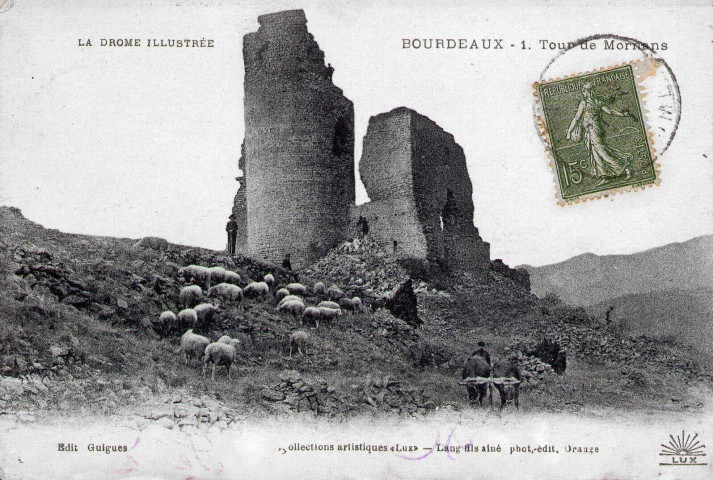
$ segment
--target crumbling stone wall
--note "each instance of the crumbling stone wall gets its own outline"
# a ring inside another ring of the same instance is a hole
[[[426,117],[404,107],[370,118],[359,173],[372,201],[364,205],[354,206],[353,149],[353,105],[333,83],[324,62],[324,54],[307,30],[305,14],[301,9],[259,16],[259,30],[244,37],[243,53],[245,65],[245,136],[240,163],[243,174],[232,208],[239,226],[237,249],[244,253],[278,264],[289,251],[294,268],[303,267],[320,258],[346,237],[358,234],[357,222],[362,215],[369,221],[369,236],[394,257],[422,260],[456,269],[487,269],[489,265],[489,245],[481,240],[473,223],[472,185],[469,179],[463,151],[452,136]]]
[[[241,156],[238,163],[239,169],[243,172],[241,176],[237,178],[238,184],[238,190],[234,198],[234,202],[232,212],[235,217],[238,227],[236,242],[236,252],[243,253],[247,253],[247,240],[248,236],[247,215],[247,198],[246,194],[247,188],[247,179],[245,175],[245,150],[244,143],[241,147]]]
[[[413,193],[414,187],[414,172],[411,160],[413,147],[411,132],[411,116],[405,108],[371,117],[364,141],[362,157],[358,168],[371,202],[352,208],[352,227],[362,215],[369,221],[369,235],[386,251],[400,257],[427,258],[427,246],[422,235]]]
[[[244,174],[251,182],[242,182],[244,189],[239,189],[236,204],[242,202],[239,190],[244,190],[247,227],[247,253],[278,264],[287,252],[291,253],[293,267],[304,266],[319,258],[347,236],[349,209],[355,200],[353,166],[353,105],[327,75],[323,53],[307,29],[305,13],[300,9],[259,16],[259,31],[245,35],[243,50],[245,66],[245,115]]]
[[[472,185],[469,178],[463,151],[452,136],[431,120],[410,109],[402,107],[371,118],[365,139],[360,167],[360,174],[371,202],[353,208],[351,212],[352,229],[361,215],[368,219],[370,226],[370,235],[385,249],[402,258],[417,258],[456,269],[485,269],[489,267],[489,245],[481,239],[473,223]]]

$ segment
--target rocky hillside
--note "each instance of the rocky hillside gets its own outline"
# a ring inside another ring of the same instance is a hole
[[[601,318],[630,335],[640,335],[645,334],[664,341],[674,341],[691,346],[702,352],[713,355],[713,289],[698,289],[689,291],[676,290],[623,296],[587,307],[587,311],[597,318]]]
[[[578,411],[605,406],[643,409],[697,409],[702,405],[700,385],[708,389],[711,379],[697,359],[676,345],[638,335],[630,336],[552,298],[538,299],[526,289],[526,277],[497,263],[482,275],[461,274],[417,279],[405,289],[407,267],[391,261],[369,241],[346,242],[310,268],[298,273],[300,281],[311,288],[318,280],[363,298],[366,308],[315,328],[277,310],[273,295],[237,303],[212,299],[221,309],[212,322],[196,330],[214,340],[225,334],[242,341],[231,380],[219,368],[215,382],[201,376],[198,365],[187,366],[178,352],[179,337],[158,335],[152,324],[163,310],[178,311],[178,293],[183,284],[178,268],[191,264],[223,267],[237,272],[245,281],[261,279],[269,271],[281,286],[294,280],[294,275],[275,266],[240,256],[229,258],[220,252],[172,245],[158,239],[133,240],[65,234],[27,221],[16,208],[0,208],[0,393],[0,409],[28,420],[49,412],[90,415],[124,414],[140,425],[156,421],[169,428],[199,428],[205,424],[227,424],[249,415],[291,414],[301,412],[338,418],[367,413],[427,414],[431,409],[468,409],[465,388],[457,384],[464,361],[481,338],[496,359],[511,355],[519,362],[525,378],[520,399],[522,410]],[[537,351],[545,337],[567,352],[567,368],[563,374],[555,373],[550,362]],[[421,327],[400,317],[393,292],[398,289],[416,300]],[[306,354],[289,356],[288,337],[299,328],[309,333]],[[306,300],[311,306],[320,300],[308,294]]]

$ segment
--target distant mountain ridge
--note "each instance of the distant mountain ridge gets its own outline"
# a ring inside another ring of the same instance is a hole
[[[577,256],[563,262],[539,267],[523,265],[530,275],[532,292],[541,297],[549,293],[554,293],[571,305],[589,306],[624,296],[671,291],[696,291],[713,288],[713,235],[706,235],[683,242],[669,244],[629,255],[608,255],[600,256],[588,253]]]

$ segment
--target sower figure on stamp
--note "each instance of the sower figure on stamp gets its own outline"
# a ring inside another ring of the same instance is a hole
[[[329,62],[327,67],[325,67],[325,74],[327,79],[332,80],[333,72],[334,74],[334,69]]]
[[[228,238],[228,254],[231,255],[235,254],[237,236],[238,226],[237,222],[235,220],[235,216],[231,214],[229,217],[229,220],[226,226],[226,230]]]
[[[635,119],[629,112],[619,112],[608,107],[594,95],[592,83],[585,83],[582,87],[582,99],[566,133],[566,138],[578,142],[583,132],[586,147],[588,152],[590,163],[590,176],[601,179],[597,185],[602,185],[608,182],[614,177],[626,174],[626,180],[631,179],[633,155],[619,150],[607,144],[601,116],[602,111],[610,115],[618,117],[629,117]]]

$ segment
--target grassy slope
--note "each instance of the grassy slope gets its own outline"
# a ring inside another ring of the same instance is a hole
[[[134,409],[149,408],[159,395],[179,391],[195,397],[206,395],[237,409],[278,410],[261,400],[261,389],[276,384],[285,369],[297,369],[313,382],[321,380],[332,386],[338,399],[328,413],[339,415],[375,410],[365,400],[363,386],[386,376],[425,391],[436,405],[466,406],[465,390],[456,384],[462,363],[478,339],[484,339],[495,356],[502,356],[511,343],[538,340],[543,334],[558,333],[570,342],[568,371],[561,377],[551,375],[543,385],[523,391],[521,403],[524,409],[585,410],[609,406],[661,409],[695,408],[701,402],[687,387],[692,381],[710,384],[710,377],[704,377],[679,348],[643,338],[630,339],[591,323],[567,307],[538,299],[493,271],[486,285],[463,277],[419,288],[419,308],[426,327],[416,334],[385,313],[341,316],[335,324],[312,330],[308,356],[286,356],[286,339],[300,322],[275,311],[273,302],[248,301],[243,307],[225,306],[214,328],[205,333],[215,339],[223,333],[243,338],[245,344],[234,380],[212,382],[202,379],[196,367],[185,367],[176,351],[179,339],[162,339],[151,330],[149,321],[166,308],[175,310],[179,287],[176,276],[177,267],[191,263],[222,264],[245,274],[269,267],[240,258],[230,262],[217,252],[174,246],[165,252],[133,248],[131,240],[65,234],[43,228],[24,219],[17,211],[3,207],[0,211],[0,359],[7,375],[19,374],[53,366],[49,347],[71,348],[79,359],[71,367],[55,365],[55,380],[48,392],[6,400],[6,408],[22,408],[28,403],[46,410],[110,412],[122,404]],[[19,267],[32,263],[53,266],[63,280],[69,278],[88,300],[78,307],[61,303],[47,281],[15,275]],[[315,268],[308,280],[335,281]]]

